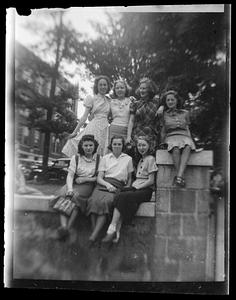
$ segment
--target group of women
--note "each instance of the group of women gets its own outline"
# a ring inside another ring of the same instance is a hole
[[[106,76],[100,76],[95,79],[94,88],[94,96],[89,96],[84,100],[85,111],[73,133],[69,135],[68,140],[64,147],[62,152],[71,158],[66,184],[60,193],[66,195],[70,195],[76,206],[70,218],[61,215],[61,226],[58,231],[60,239],[66,238],[79,210],[91,218],[92,231],[88,241],[92,246],[101,236],[102,229],[108,220],[110,221],[106,235],[102,239],[103,243],[119,241],[121,224],[131,221],[142,202],[150,201],[152,195],[157,167],[154,156],[159,144],[167,145],[167,150],[172,154],[174,165],[176,169],[176,176],[174,180],[174,185],[184,187],[185,183],[183,175],[190,153],[195,147],[189,129],[189,112],[180,108],[181,101],[176,90],[169,90],[164,93],[163,98],[157,97],[156,85],[148,78],[141,79],[136,93],[138,98],[129,97],[129,88],[125,80],[119,80],[114,83],[112,97],[107,96],[111,88],[110,79]],[[88,118],[89,122],[83,131],[78,132]],[[132,152],[127,151],[127,145],[135,145]],[[78,164],[76,169],[76,154],[78,158]],[[76,173],[76,179],[73,185],[73,180]],[[97,162],[101,155],[99,165]]]

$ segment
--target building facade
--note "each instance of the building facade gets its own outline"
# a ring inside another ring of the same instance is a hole
[[[24,46],[17,42],[16,41],[15,48],[15,101],[18,96],[23,102],[16,101],[15,102],[15,142],[17,142],[19,147],[19,158],[40,161],[42,161],[43,156],[44,134],[35,128],[29,128],[28,119],[30,115],[30,110],[24,105],[24,101],[30,100],[32,101],[36,95],[47,97],[50,102],[50,97],[51,79],[50,75],[52,72],[52,67],[43,61],[32,52]],[[78,86],[73,85],[66,79],[60,76],[56,84],[55,96],[68,89],[73,89],[73,96],[67,100],[67,104],[66,109],[70,110],[77,116],[78,98]],[[64,156],[61,152],[64,143],[52,132],[50,140],[49,160]],[[47,113],[46,109],[40,108],[39,109],[43,119],[46,119]]]

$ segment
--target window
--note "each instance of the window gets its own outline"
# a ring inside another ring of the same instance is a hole
[[[30,133],[29,128],[25,126],[21,126],[20,128],[19,126],[18,133],[18,138],[21,144],[28,145],[29,145],[29,139]]]
[[[38,130],[34,130],[34,146],[37,148],[41,147],[40,146],[40,132]]]

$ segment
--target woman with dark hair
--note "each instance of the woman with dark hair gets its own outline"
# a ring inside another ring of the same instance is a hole
[[[110,81],[107,76],[101,75],[96,78],[94,84],[93,90],[94,96],[89,95],[85,98],[84,102],[85,110],[83,116],[82,116],[72,134],[68,135],[68,140],[64,147],[63,146],[62,152],[69,157],[72,157],[77,151],[77,146],[79,141],[83,135],[88,134],[93,134],[98,142],[99,143],[98,152],[99,154],[103,155],[106,153],[108,142],[108,115],[110,111],[110,99],[107,95],[110,90]],[[79,133],[80,128],[85,124],[88,117],[89,123],[81,133]]]
[[[71,197],[71,199],[76,205],[74,210],[69,218],[61,214],[60,216],[61,226],[58,230],[59,238],[61,239],[65,237],[69,234],[69,230],[72,226],[74,222],[79,210],[85,214],[87,206],[87,198],[91,195],[96,183],[97,178],[96,169],[97,160],[100,159],[96,153],[98,148],[98,142],[95,140],[93,135],[84,135],[79,142],[78,149],[77,160],[76,155],[72,156],[68,170],[68,176],[67,174],[66,184],[59,193],[59,196],[66,196]],[[76,166],[76,159],[77,161],[77,169]]]
[[[196,150],[196,148],[189,129],[190,121],[190,116],[187,110],[182,109],[183,101],[179,96],[177,90],[168,90],[163,94],[164,112],[160,115],[161,135],[162,143],[167,145],[167,150],[171,153],[176,171],[176,175],[174,178],[174,184],[181,187],[185,187],[185,181],[183,176],[188,160],[190,156],[191,152]]]
[[[157,95],[158,90],[157,87],[153,81],[147,78],[144,78],[140,80],[138,89],[136,91],[137,96],[138,94],[139,100],[133,102],[130,106],[130,113],[131,115],[128,127],[127,139],[130,140],[131,138],[135,141],[138,136],[148,136],[150,141],[151,141],[150,146],[150,153],[154,154],[158,144],[159,144],[159,125],[157,113],[158,110],[161,106],[161,102]]]
[[[116,192],[123,188],[131,185],[131,177],[133,170],[132,158],[128,155],[124,153],[125,141],[122,136],[113,136],[111,139],[111,143],[108,148],[111,150],[111,153],[105,155],[102,159],[99,165],[98,172],[97,181],[97,185],[92,194],[88,200],[87,215],[91,217],[91,221],[93,230],[89,238],[89,242],[92,244],[96,241],[102,229],[106,222],[107,218],[111,215],[113,207],[113,203],[114,197]]]
[[[157,171],[157,167],[154,156],[150,155],[150,140],[145,136],[141,136],[137,138],[137,142],[136,146],[140,157],[136,172],[136,178],[132,184],[132,188],[128,191],[122,191],[115,196],[114,203],[114,208],[112,220],[108,228],[106,237],[101,242],[118,242],[120,234],[120,228],[122,223],[129,223],[132,219],[137,211],[141,203],[150,201],[154,188],[154,184],[155,174]]]

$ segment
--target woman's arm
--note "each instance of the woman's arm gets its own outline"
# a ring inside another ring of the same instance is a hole
[[[68,192],[72,192],[73,191],[73,187],[74,173],[69,171],[67,177],[66,182],[67,186],[67,190]]]
[[[132,129],[133,131],[134,119],[134,114],[130,114],[129,123],[128,122],[127,137],[126,142],[129,143],[131,139]]]
[[[106,187],[108,191],[112,192],[116,190],[116,186],[115,188],[114,186],[103,179],[105,175],[105,172],[104,171],[100,171],[98,174],[97,179],[97,183]]]
[[[78,131],[79,131],[79,129],[83,126],[86,121],[91,110],[91,108],[86,107],[83,115],[78,123],[76,127],[72,133],[72,134],[69,135],[68,138],[72,138],[76,136]]]
[[[81,184],[87,182],[96,182],[97,181],[97,177],[93,176],[95,177],[77,177],[75,181],[77,182],[75,183]]]
[[[154,180],[155,176],[154,178],[155,173],[153,172],[149,174],[148,178],[145,182],[141,183],[138,183],[138,181],[134,181],[132,185],[134,187],[137,189],[142,189],[150,186],[154,184]]]
[[[128,178],[127,182],[126,187],[131,187],[132,181],[132,172],[128,173]]]

